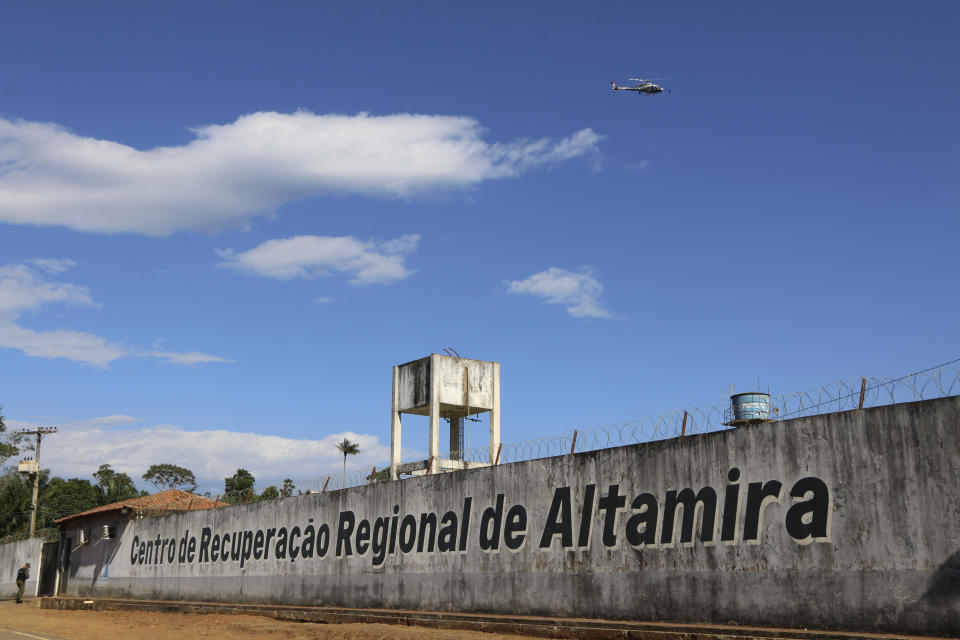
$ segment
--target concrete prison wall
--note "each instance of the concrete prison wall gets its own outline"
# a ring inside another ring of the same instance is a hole
[[[0,545],[0,595],[0,599],[13,599],[16,594],[16,576],[19,569],[27,562],[31,563],[30,576],[26,583],[24,592],[25,596],[34,596],[37,590],[39,571],[41,560],[41,551],[45,540],[40,537]]]
[[[330,605],[720,623],[960,635],[960,396],[793,420],[701,435],[252,504],[120,523],[116,540],[89,543],[72,553],[64,592],[69,595]]]

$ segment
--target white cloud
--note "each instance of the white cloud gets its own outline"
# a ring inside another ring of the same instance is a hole
[[[299,236],[283,239],[269,240],[247,251],[238,253],[231,249],[216,251],[225,261],[218,265],[263,276],[286,280],[299,277],[310,278],[332,276],[335,272],[350,275],[349,283],[360,285],[376,283],[387,284],[407,277],[411,272],[403,265],[407,255],[415,250],[420,238],[418,234],[408,234],[396,239],[384,242],[362,241],[350,236],[331,237],[311,236]]]
[[[598,299],[602,292],[603,286],[593,275],[590,269],[582,269],[579,273],[560,268],[552,267],[544,271],[537,273],[523,280],[506,282],[509,293],[530,295],[544,299],[547,303],[564,305],[570,315],[577,317],[590,317],[607,318],[614,317],[611,313],[601,307]]]
[[[14,316],[26,311],[34,311],[47,304],[60,303],[96,307],[86,287],[64,283],[52,283],[44,281],[34,269],[22,264],[10,264],[0,266],[0,316]]]
[[[57,274],[68,270],[76,265],[75,261],[68,259],[56,259],[48,258],[46,259],[36,258],[26,260],[26,262],[51,274]]]
[[[225,478],[234,474],[238,468],[248,469],[255,477],[257,490],[282,483],[283,478],[292,478],[302,490],[322,486],[326,477],[331,476],[330,488],[339,487],[342,482],[343,456],[334,446],[345,437],[359,444],[360,454],[347,457],[347,471],[370,471],[376,464],[380,469],[389,458],[389,444],[385,445],[374,435],[346,431],[328,435],[320,439],[299,439],[218,429],[188,430],[170,424],[132,428],[112,428],[129,423],[121,419],[129,416],[109,416],[102,418],[58,423],[60,430],[43,441],[41,467],[50,469],[53,476],[91,478],[100,464],[110,464],[115,470],[126,473],[143,488],[153,488],[140,477],[152,464],[171,463],[191,469],[197,477],[200,490],[210,490],[213,494],[222,493]],[[34,426],[26,421],[8,420],[12,428]]]
[[[464,117],[400,114],[377,117],[362,113],[355,115],[321,115],[303,111],[290,114],[260,112],[240,117],[231,124],[195,127],[195,139],[181,146],[140,150],[115,142],[79,136],[55,124],[0,119],[0,222],[65,226],[82,231],[111,233],[128,232],[159,236],[182,230],[209,231],[246,225],[256,216],[269,215],[284,203],[323,193],[360,194],[373,197],[404,198],[439,190],[472,187],[486,180],[514,176],[531,169],[584,156],[598,160],[600,136],[587,128],[557,142],[547,139],[494,143],[484,142],[478,121]]]
[[[89,333],[67,330],[39,332],[20,326],[17,319],[25,312],[34,312],[47,305],[59,303],[93,307],[97,307],[86,287],[65,283],[46,282],[35,269],[23,264],[0,265],[0,347],[19,349],[30,356],[49,358],[61,357],[99,367],[105,367],[112,361],[126,354],[127,350],[121,346]],[[63,268],[67,261],[53,261]],[[46,261],[37,259],[42,264]]]
[[[28,356],[47,358],[65,358],[78,362],[102,368],[107,367],[111,362],[128,354],[128,350],[121,345],[113,343],[93,334],[69,330],[39,332],[21,327],[8,320],[0,320],[0,347],[14,348],[24,352]]]
[[[555,143],[548,139],[541,139],[536,141],[522,140],[507,144],[493,144],[491,155],[499,161],[517,172],[547,164],[554,164],[588,154],[594,161],[594,168],[599,169],[600,155],[597,150],[597,145],[604,138],[588,128],[576,132],[571,136]]]
[[[140,422],[140,419],[136,417],[120,414],[111,415],[93,418],[80,421],[72,422],[71,425],[78,426],[93,427],[100,426],[109,427],[113,426],[134,424]]]
[[[646,171],[649,167],[649,160],[641,160],[624,166],[624,170],[635,171]]]
[[[144,352],[144,355],[157,358],[175,364],[191,365],[203,363],[220,362],[225,363],[236,362],[233,360],[200,352],[190,352],[184,353],[157,351]]]
[[[17,349],[29,356],[48,358],[63,358],[105,369],[113,361],[126,356],[141,355],[155,357],[179,364],[193,364],[201,362],[230,362],[225,359],[200,353],[141,352],[90,333],[71,330],[37,331],[21,326],[20,319],[24,313],[35,312],[48,305],[55,304],[75,305],[98,308],[86,287],[68,283],[47,282],[36,269],[24,264],[0,265],[0,347]],[[51,273],[59,273],[75,265],[72,260],[34,259],[31,263]]]

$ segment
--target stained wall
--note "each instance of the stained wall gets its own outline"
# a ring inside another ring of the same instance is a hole
[[[674,439],[198,512],[118,522],[116,540],[93,541],[72,552],[65,590],[70,595],[311,604],[784,626],[960,636],[960,396],[799,419]]]

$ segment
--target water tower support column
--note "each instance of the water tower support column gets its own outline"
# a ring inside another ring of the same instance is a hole
[[[397,469],[401,461],[401,417],[399,409],[399,366],[393,366],[392,393],[391,426],[391,451],[390,474],[392,480],[398,480]]]
[[[431,371],[433,372],[430,378],[429,440],[429,458],[431,468],[439,458],[440,453],[439,446],[439,432],[440,410],[439,385],[440,377],[438,373],[439,369],[437,354],[431,354]]]
[[[500,430],[500,363],[496,361],[493,365],[492,404],[489,417],[490,425],[490,463],[494,464],[501,441]]]

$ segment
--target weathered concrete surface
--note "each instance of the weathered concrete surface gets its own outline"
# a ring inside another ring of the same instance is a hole
[[[437,400],[441,406],[449,406],[453,414],[462,413],[462,408],[471,407],[471,415],[481,411],[493,409],[495,404],[495,392],[498,363],[433,354],[424,358],[397,366],[397,411],[427,415],[434,390],[438,395]]]
[[[34,538],[0,545],[0,600],[7,597],[14,598],[16,594],[16,576],[19,569],[28,561],[31,565],[30,576],[26,583],[24,593],[26,597],[36,595],[42,547],[45,540],[41,538]]]
[[[724,625],[657,623],[546,617],[453,613],[422,611],[218,603],[134,600],[124,599],[94,599],[58,597],[40,599],[40,607],[45,609],[102,611],[135,610],[169,613],[212,614],[251,614],[291,621],[336,624],[392,624],[454,630],[466,630],[516,635],[585,640],[717,640],[755,638],[790,640],[891,640],[891,635],[802,629],[787,629]],[[914,640],[921,640],[920,636],[900,636]]]
[[[83,596],[388,608],[871,631],[960,636],[960,499],[956,491],[960,468],[960,397],[812,417],[672,440],[401,481],[238,507],[131,521],[118,529],[119,539],[74,551],[65,594]],[[439,529],[456,518],[459,528],[444,539],[454,550],[444,551],[436,536],[418,552],[420,515],[433,513]],[[685,524],[682,505],[669,517],[676,498],[700,492],[696,523]],[[495,523],[485,522],[484,512],[495,516],[500,497],[498,548],[483,550]],[[380,555],[368,539],[390,534],[398,529],[393,550]],[[231,538],[229,558],[213,560],[213,544],[225,533]],[[269,558],[255,558],[258,535],[270,535]],[[332,539],[320,558],[316,530],[327,525]],[[414,546],[405,548],[403,519],[413,516]],[[350,530],[351,556],[343,543],[337,551],[338,525]],[[296,528],[296,545],[275,544]],[[709,524],[711,493],[717,495],[712,528]],[[462,526],[465,512],[471,519],[465,535]]]
[[[402,472],[417,475],[420,470],[435,473],[444,469],[462,470],[471,466],[461,462],[463,443],[459,442],[462,421],[470,416],[489,411],[489,462],[493,462],[498,454],[500,443],[500,363],[432,354],[425,358],[394,367],[391,418],[391,451],[390,478],[396,481]],[[411,413],[429,416],[428,458],[424,461],[401,465],[402,443],[401,413]],[[450,447],[447,455],[440,456],[440,418],[450,419]]]

